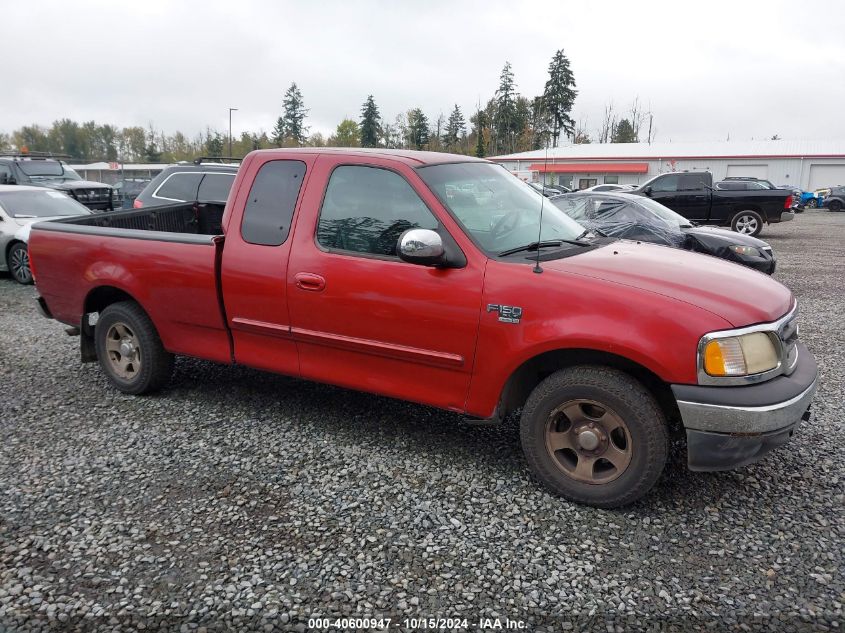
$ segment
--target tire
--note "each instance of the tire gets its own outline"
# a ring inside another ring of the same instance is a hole
[[[749,210],[745,210],[737,213],[731,220],[731,229],[737,232],[752,236],[757,236],[762,232],[763,226],[763,219],[761,215],[755,211]]]
[[[152,322],[140,306],[132,300],[111,304],[100,313],[94,332],[96,351],[99,363],[103,371],[114,386],[124,393],[136,395],[154,392],[162,387],[169,379],[173,366],[173,355],[166,351]]]
[[[809,208],[813,209],[817,208],[817,200],[814,198],[810,198],[807,202],[805,206]]]
[[[33,277],[30,266],[27,243],[17,242],[12,245],[7,254],[7,266],[13,278],[20,284],[27,285],[33,283]]]
[[[561,370],[545,378],[529,396],[521,417],[521,442],[529,467],[536,478],[553,492],[572,501],[603,508],[612,508],[630,504],[647,494],[658,480],[666,462],[669,442],[665,417],[654,398],[641,383],[622,371],[600,366],[578,366]]]
[[[838,200],[832,200],[829,204],[828,206],[830,210],[830,211],[837,212],[842,210],[843,206],[842,202]]]

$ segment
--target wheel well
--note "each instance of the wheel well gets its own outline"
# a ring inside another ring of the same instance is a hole
[[[731,217],[731,221],[739,214],[745,211],[751,211],[755,212],[760,215],[762,219],[766,222],[768,221],[768,217],[767,212],[763,211],[761,207],[751,204],[743,204],[734,208],[733,214]]]
[[[596,350],[584,349],[562,349],[544,353],[530,359],[515,370],[508,380],[503,390],[500,402],[500,415],[503,417],[521,408],[535,387],[548,376],[559,370],[576,365],[596,365],[614,368],[630,375],[642,383],[654,396],[669,421],[673,424],[681,420],[676,401],[669,386],[661,378],[645,367],[622,356]]]
[[[4,262],[8,261],[8,256],[11,250],[14,245],[20,243],[25,243],[21,240],[17,239],[12,239],[7,243],[4,254]]]
[[[108,286],[101,286],[91,291],[85,299],[83,314],[87,314],[101,311],[111,304],[122,301],[135,301],[133,297],[124,291],[114,287]]]

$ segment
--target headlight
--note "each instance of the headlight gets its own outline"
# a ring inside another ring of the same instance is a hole
[[[702,355],[703,369],[708,375],[716,377],[743,376],[765,372],[777,368],[779,361],[778,354],[773,341],[768,334],[761,332],[756,332],[737,336],[732,336],[710,340],[704,347]]]
[[[751,256],[760,256],[759,250],[755,247],[742,245],[732,245],[728,247],[734,252],[740,255]]]

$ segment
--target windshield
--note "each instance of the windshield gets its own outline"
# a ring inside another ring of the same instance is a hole
[[[28,176],[61,177],[63,173],[63,167],[58,161],[52,160],[22,160],[17,163],[21,170]]]
[[[421,167],[418,173],[465,229],[488,254],[496,254],[530,244],[539,240],[574,240],[584,236],[585,228],[570,218],[530,186],[511,174],[502,166],[486,163],[456,163]],[[542,231],[537,230],[542,207]]]
[[[72,169],[64,165],[64,172],[62,176],[63,179],[77,181],[82,179],[80,175]]]
[[[40,191],[22,190],[20,191],[7,191],[0,193],[0,205],[11,216],[17,218],[29,218],[84,215],[90,213],[86,207],[62,193],[54,191]]]

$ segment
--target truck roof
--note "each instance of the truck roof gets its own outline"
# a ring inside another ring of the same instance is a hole
[[[379,156],[398,160],[413,167],[438,164],[462,162],[475,162],[490,163],[487,160],[465,155],[428,151],[422,151],[399,149],[367,148],[306,147],[302,148],[286,148],[259,150],[255,150],[256,153],[279,155],[314,154],[339,154],[353,156]]]

